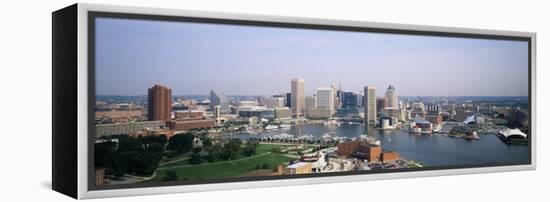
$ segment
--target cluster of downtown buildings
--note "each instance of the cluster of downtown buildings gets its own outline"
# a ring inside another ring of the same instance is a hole
[[[96,137],[123,134],[135,135],[152,134],[163,134],[172,135],[176,132],[202,128],[209,128],[222,125],[228,121],[250,122],[267,121],[282,123],[290,123],[303,120],[329,120],[336,119],[342,121],[358,123],[378,127],[382,129],[395,129],[399,123],[410,122],[416,132],[430,133],[445,120],[462,121],[481,110],[478,105],[449,103],[441,105],[433,103],[427,104],[421,101],[399,100],[395,86],[389,85],[385,90],[384,97],[377,97],[377,88],[373,86],[364,86],[362,92],[347,91],[337,88],[334,82],[328,87],[317,87],[315,94],[306,95],[304,88],[307,82],[303,79],[290,79],[290,92],[269,96],[233,96],[229,98],[219,91],[211,90],[206,100],[204,96],[198,96],[194,98],[173,96],[171,88],[160,85],[154,85],[147,90],[146,101],[137,104],[117,103],[114,111],[112,106],[102,109],[103,102],[96,101]],[[488,104],[486,109],[494,111],[499,109],[492,107]]]
[[[334,83],[329,87],[318,87],[315,95],[305,95],[304,89],[305,81],[301,79],[292,79],[290,83],[291,92],[270,96],[258,96],[251,100],[230,100],[223,92],[210,90],[209,100],[173,99],[172,90],[168,87],[156,84],[148,89],[146,108],[138,105],[124,104],[116,105],[124,110],[102,112],[96,110],[96,115],[113,118],[110,123],[96,123],[96,137],[123,134],[135,135],[152,134],[163,134],[172,135],[176,131],[185,131],[200,128],[208,128],[222,124],[227,121],[236,119],[249,121],[250,118],[282,122],[304,118],[308,119],[327,120],[334,118],[339,118],[356,122],[387,127],[391,127],[399,120],[404,121],[411,116],[410,111],[406,109],[404,104],[399,102],[394,86],[389,85],[384,98],[376,98],[376,86],[365,86],[363,92],[344,91],[336,88]],[[379,112],[384,112],[381,117]],[[131,117],[136,117],[132,121]]]

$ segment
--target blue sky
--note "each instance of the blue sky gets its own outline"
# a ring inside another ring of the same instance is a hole
[[[295,78],[304,78],[306,94],[314,94],[317,87],[328,87],[332,82],[341,83],[344,90],[361,91],[364,85],[377,85],[379,97],[383,94],[388,85],[394,85],[399,96],[526,96],[528,92],[528,42],[513,41],[390,34],[250,26],[104,18],[98,18],[96,22],[96,90],[98,95],[145,95],[149,87],[157,83],[171,87],[174,95],[208,94],[211,89],[222,91],[227,95],[269,95],[290,92],[290,79]]]

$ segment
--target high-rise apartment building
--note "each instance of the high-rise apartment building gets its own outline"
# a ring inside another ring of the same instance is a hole
[[[376,122],[377,111],[376,104],[376,87],[374,86],[365,86],[364,89],[364,109],[365,123],[368,124],[374,125]]]
[[[291,107],[293,115],[297,117],[301,116],[304,114],[305,106],[304,83],[306,82],[302,79],[292,79],[291,82]]]
[[[170,120],[171,116],[172,98],[171,89],[161,85],[157,84],[152,87],[148,89],[148,120],[151,121],[161,120],[165,121]]]

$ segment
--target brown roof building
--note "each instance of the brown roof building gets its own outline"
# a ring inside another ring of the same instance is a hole
[[[337,147],[338,147],[337,152],[338,156],[348,156],[352,155],[361,143],[361,141],[349,141],[347,142],[343,142],[338,144]]]
[[[162,120],[166,121],[170,120],[171,116],[172,96],[171,91],[172,90],[166,87],[157,84],[152,87],[148,89],[148,120],[152,121],[157,120]]]
[[[400,156],[398,152],[388,151],[387,152],[383,152],[381,155],[381,159],[380,160],[384,162],[387,161],[391,161],[398,160]]]

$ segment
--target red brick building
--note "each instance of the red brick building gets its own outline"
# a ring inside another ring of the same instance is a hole
[[[383,152],[381,155],[381,161],[385,162],[386,161],[391,161],[398,160],[400,156],[401,155],[397,152],[389,151],[387,152]]]
[[[346,142],[340,143],[337,145],[338,149],[337,152],[338,156],[349,156],[353,154],[353,153],[358,147],[361,143],[361,141],[350,141]]]
[[[360,145],[357,150],[357,151],[361,153],[365,159],[366,159],[370,162],[377,161],[379,161],[382,150],[381,146],[373,145]]]

